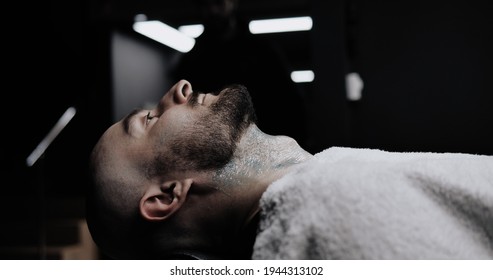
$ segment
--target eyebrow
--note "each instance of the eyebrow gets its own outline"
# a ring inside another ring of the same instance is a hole
[[[143,109],[135,109],[130,113],[123,119],[123,123],[124,129],[127,134],[130,134],[129,131],[130,122],[133,117],[139,113],[143,111]]]

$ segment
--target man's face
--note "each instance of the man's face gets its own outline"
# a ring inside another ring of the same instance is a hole
[[[184,127],[181,133],[174,139],[167,144],[163,141],[157,142],[156,150],[161,151],[156,158],[154,165],[158,168],[157,173],[160,170],[170,170],[176,167],[179,171],[192,170],[208,170],[222,167],[232,158],[237,143],[243,131],[255,120],[255,115],[249,94],[245,87],[239,86],[233,86],[224,89],[218,93],[218,96],[213,95],[210,97],[216,97],[215,103],[210,104],[208,111],[202,115],[188,127]],[[200,106],[198,94],[193,94],[189,102],[193,108]],[[167,130],[160,130],[162,136],[158,139],[166,139]],[[169,149],[161,149],[161,147],[168,147]]]
[[[157,107],[150,110],[138,110],[133,112],[126,117],[109,128],[101,138],[97,146],[96,160],[104,158],[102,166],[104,176],[124,179],[129,175],[134,180],[150,179],[156,176],[175,171],[194,171],[207,170],[223,167],[232,157],[241,134],[249,125],[255,121],[255,114],[248,91],[242,86],[227,87],[216,94],[193,93],[189,82],[182,80],[176,84],[163,96]]]

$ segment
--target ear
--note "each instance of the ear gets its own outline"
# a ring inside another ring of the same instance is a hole
[[[192,179],[186,179],[184,180],[167,182],[160,185],[153,185],[147,189],[145,193],[141,199],[139,204],[140,212],[144,219],[151,221],[159,221],[167,219],[183,205],[186,199],[189,190],[192,184]]]

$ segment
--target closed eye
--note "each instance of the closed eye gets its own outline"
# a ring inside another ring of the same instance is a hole
[[[151,112],[149,111],[146,116],[146,122],[145,120],[146,125],[148,125],[150,121],[151,120],[155,117],[153,116],[151,116]]]

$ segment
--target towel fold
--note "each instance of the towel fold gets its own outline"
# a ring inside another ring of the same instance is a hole
[[[452,153],[399,153],[376,150],[333,147],[324,151],[269,186],[260,201],[261,212],[259,230],[253,249],[252,259],[493,259],[493,156]]]

